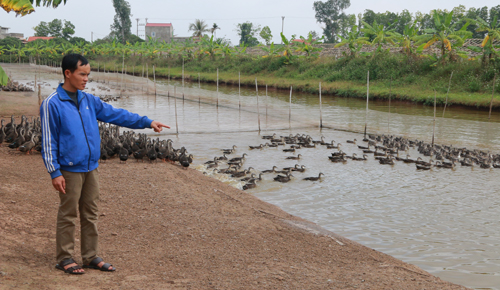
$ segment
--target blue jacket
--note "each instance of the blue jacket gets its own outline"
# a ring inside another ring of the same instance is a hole
[[[102,101],[96,96],[78,90],[78,108],[64,90],[61,83],[56,91],[43,101],[40,110],[42,133],[42,156],[46,167],[52,178],[62,175],[60,170],[75,172],[89,172],[97,168],[100,155],[100,135],[97,120],[133,129],[141,129],[150,127],[152,120],[124,110],[116,108]]]

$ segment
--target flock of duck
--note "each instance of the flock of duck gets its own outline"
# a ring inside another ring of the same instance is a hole
[[[358,144],[356,139],[352,140],[346,140],[347,146],[353,146],[349,149],[359,150],[359,153],[346,154],[342,149],[342,144],[334,141],[326,142],[324,136],[319,140],[314,140],[311,136],[303,134],[280,136],[274,135],[262,136],[266,143],[255,146],[249,146],[249,150],[263,150],[261,149],[283,146],[282,152],[295,153],[308,148],[316,148],[320,146],[335,150],[328,158],[333,163],[345,163],[353,161],[367,161],[371,155],[382,165],[394,165],[398,162],[409,163],[414,163],[417,170],[429,170],[434,167],[441,168],[454,169],[459,164],[463,166],[475,166],[486,169],[493,168],[500,168],[500,155],[478,150],[433,144],[401,137],[381,135],[370,135],[362,140],[363,144]],[[226,174],[233,178],[237,178],[245,183],[244,190],[256,187],[258,181],[262,180],[263,174],[277,174],[272,180],[283,183],[291,181],[295,171],[305,172],[305,166],[297,164],[293,167],[279,168],[274,165],[272,169],[258,170],[251,167],[244,169],[243,165],[248,154],[244,153],[240,156],[232,158],[227,156],[236,153],[237,146],[233,145],[230,149],[221,149],[223,155],[205,162],[206,169],[217,173]],[[408,153],[410,149],[415,149],[425,157],[429,157],[429,161],[424,161],[422,157],[411,159]],[[303,178],[303,180],[314,181],[320,180],[324,175],[321,171],[317,176]],[[284,157],[288,160],[301,160],[302,154]]]
[[[117,156],[120,162],[126,162],[131,156],[138,161],[148,160],[152,162],[160,160],[173,163],[177,162],[186,168],[193,162],[193,156],[187,152],[186,148],[174,149],[172,145],[172,140],[161,140],[148,138],[146,134],[137,133],[132,131],[126,131],[120,134],[120,127],[106,123],[99,122],[99,127],[101,139],[101,160],[104,162]],[[0,136],[0,147],[4,142],[8,142],[8,147],[29,154],[34,150],[40,152],[41,150],[41,125],[39,117],[29,119],[23,115],[19,124],[16,124],[15,118],[11,116],[11,122],[5,124],[5,120],[1,119]]]

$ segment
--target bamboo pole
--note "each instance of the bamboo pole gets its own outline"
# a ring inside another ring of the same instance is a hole
[[[392,75],[391,77],[390,84],[389,101],[389,108],[388,125],[388,134],[390,134],[390,120],[391,114],[390,116],[391,112],[391,103],[392,87]]]
[[[289,126],[291,129],[291,110],[292,94],[292,85],[290,89],[289,105]]]
[[[178,126],[177,108],[176,104],[176,100],[177,98],[175,96],[175,85],[174,87],[174,101],[175,115],[176,127],[176,131],[177,135],[179,133]]]
[[[431,146],[433,151],[435,136],[435,131],[436,115],[436,104],[437,94],[435,90],[434,107],[434,113],[433,128],[433,132]]]
[[[256,91],[257,103],[258,122],[258,128],[259,132],[261,131],[260,122],[260,115],[259,106],[259,102],[258,87],[257,78],[255,78]]]
[[[153,69],[154,83],[155,101],[156,99],[157,93],[156,89],[156,85],[155,72],[155,67],[153,64]]]
[[[238,89],[239,105],[239,110],[241,110],[241,76],[239,71],[239,80],[238,85],[239,91]]]
[[[201,88],[200,74],[199,72],[198,74],[198,80],[199,88]]]
[[[449,85],[446,96],[445,104],[443,112],[443,119],[445,115],[445,113],[447,106],[448,97],[451,85],[451,81],[453,74],[453,70],[450,76]]]
[[[184,58],[181,60],[183,60],[182,67],[182,79],[183,95],[183,105],[184,103],[184,97],[185,89],[184,74]]]
[[[490,121],[492,109],[493,100],[495,89],[496,77],[496,73],[495,73],[493,82],[492,95],[490,103],[489,114],[488,120],[489,119]]]
[[[266,123],[267,125],[268,110],[268,86],[266,83],[266,111],[265,109],[266,115]]]
[[[217,67],[217,109],[219,105],[219,70]]]
[[[320,113],[320,128],[322,128],[323,127],[322,122],[322,95],[321,82],[319,82],[319,97]]]
[[[368,70],[367,77],[367,100],[366,104],[365,121],[364,136],[364,140],[366,140],[367,126],[368,107],[369,105],[369,72]]]

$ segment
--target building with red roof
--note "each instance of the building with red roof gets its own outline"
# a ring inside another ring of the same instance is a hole
[[[150,36],[152,39],[156,39],[159,41],[164,41],[168,43],[172,42],[173,34],[173,28],[172,23],[147,23],[145,27],[145,31],[146,39],[147,41]]]
[[[32,37],[28,37],[27,42],[30,42],[35,41],[39,39],[48,40],[56,38],[54,37],[44,37],[30,36]]]

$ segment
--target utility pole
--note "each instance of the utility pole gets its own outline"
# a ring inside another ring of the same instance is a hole
[[[285,16],[282,16],[282,35],[284,32],[284,22]],[[283,41],[281,41],[281,44],[283,44]]]
[[[138,18],[136,18],[137,24],[137,30],[136,34],[139,38],[138,30],[139,24],[138,23],[140,19]]]

